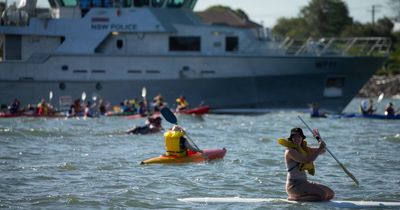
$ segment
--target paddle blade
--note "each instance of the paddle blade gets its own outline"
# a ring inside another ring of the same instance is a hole
[[[378,98],[377,101],[377,103],[380,103],[384,97],[384,93],[381,93]]]
[[[84,92],[83,91],[81,97],[82,101],[85,101],[86,97],[86,93]]]
[[[146,98],[147,92],[146,87],[143,87],[142,90],[142,94],[141,94],[143,98]]]
[[[341,164],[339,164],[345,173],[354,181],[357,186],[359,185],[359,182],[358,181],[353,174],[349,171],[348,171],[346,167],[344,167],[344,165],[340,163]]]
[[[173,112],[167,107],[165,107],[160,110],[160,111],[162,115],[165,119],[167,121],[173,124],[177,124],[177,119]]]

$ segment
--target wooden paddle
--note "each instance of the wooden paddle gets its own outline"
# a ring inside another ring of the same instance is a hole
[[[173,112],[167,107],[163,107],[160,111],[162,115],[166,120],[172,124],[178,125],[177,119]],[[198,146],[194,143],[186,132],[186,136],[188,139],[193,145],[197,150],[200,150]],[[202,154],[205,159],[208,160],[208,158],[204,153]]]
[[[359,182],[358,181],[351,172],[347,170],[347,169],[335,156],[326,146],[325,148],[327,152],[328,150],[328,152],[336,161],[347,175],[354,181],[356,185],[359,185]],[[313,135],[313,131],[312,130],[303,119],[299,116],[298,117],[304,124],[309,130]],[[318,138],[317,141],[319,141]]]

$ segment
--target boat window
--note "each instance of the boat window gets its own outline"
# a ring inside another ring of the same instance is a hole
[[[226,51],[235,52],[233,51],[238,51],[239,45],[238,37],[226,37],[226,41],[225,45],[226,43],[225,49],[226,47]]]
[[[99,69],[95,69],[91,71],[93,72],[91,73],[106,73],[106,71],[104,70]]]
[[[64,71],[68,71],[69,69],[68,65],[62,65],[61,69]]]
[[[123,48],[123,44],[124,44],[122,39],[118,39],[116,42],[116,47],[119,49]]]
[[[151,0],[134,0],[134,6],[137,7],[149,6],[149,1]]]
[[[167,5],[167,7],[174,8],[181,8],[183,5],[185,1],[183,0],[168,0]]]
[[[324,93],[323,91],[323,93],[324,97],[331,98],[335,98],[344,96],[343,95],[343,90],[345,79],[345,77],[341,76],[331,76],[333,77],[328,77],[325,83]]]
[[[152,7],[162,7],[165,1],[166,0],[152,0]]]
[[[161,72],[158,70],[146,70],[146,73],[149,74],[158,74]]]
[[[62,0],[61,2],[62,6],[71,7],[77,6],[77,0]]]
[[[201,49],[201,38],[199,37],[170,37],[169,40],[169,50],[172,51],[200,51]]]
[[[128,70],[128,73],[139,74],[143,72],[140,70]]]

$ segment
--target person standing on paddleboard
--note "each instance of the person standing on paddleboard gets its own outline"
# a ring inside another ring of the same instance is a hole
[[[312,148],[307,146],[306,138],[301,128],[293,128],[290,133],[290,137],[286,139],[278,139],[278,143],[285,147],[286,147],[285,154],[285,162],[288,173],[287,172],[286,191],[288,195],[288,200],[301,201],[326,201],[331,200],[334,196],[334,191],[328,187],[321,184],[314,183],[307,180],[306,171],[311,175],[315,175],[315,168],[313,163],[319,155],[324,153],[326,145],[320,136],[318,129],[313,130],[314,137],[318,139],[319,144],[319,148]]]

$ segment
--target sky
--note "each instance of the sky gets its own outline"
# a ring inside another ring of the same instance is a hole
[[[240,8],[247,13],[250,19],[258,23],[262,23],[266,27],[273,27],[279,17],[297,17],[301,8],[309,4],[310,0],[199,0],[194,10],[201,11],[213,5],[222,5],[231,7],[232,9],[236,9]],[[390,8],[388,4],[389,0],[344,0],[348,7],[350,12],[350,16],[355,20],[363,23],[372,22],[372,5],[378,5],[376,7],[375,20],[379,19],[385,16],[393,16],[394,12]]]
[[[236,9],[240,8],[248,14],[251,20],[264,25],[266,27],[273,27],[279,17],[296,17],[299,13],[301,8],[309,4],[310,0],[198,0],[195,11],[201,11],[213,5],[224,5]],[[390,8],[388,4],[389,0],[343,0],[347,5],[349,9],[351,17],[356,21],[364,23],[371,22],[372,20],[372,9],[373,5],[376,5],[375,21],[385,16],[393,16],[394,12]],[[47,0],[38,0],[39,3],[48,2]],[[14,1],[20,2],[16,0],[8,0],[9,4]]]

